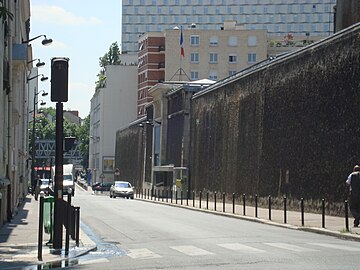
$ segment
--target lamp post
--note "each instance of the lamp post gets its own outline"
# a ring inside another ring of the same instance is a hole
[[[32,186],[34,185],[33,181],[34,181],[36,177],[34,167],[35,169],[35,141],[36,135],[35,137],[36,111],[36,106],[40,101],[40,105],[43,106],[47,104],[42,100],[38,101],[37,103],[36,98],[41,92],[43,97],[49,95],[43,90],[36,92],[36,88],[34,88],[33,107],[33,121],[31,143],[32,150],[31,153],[32,162],[31,171],[31,182]],[[27,82],[39,77],[40,76],[42,76],[41,81],[44,81],[49,79],[42,74],[40,74],[35,76],[27,78]]]

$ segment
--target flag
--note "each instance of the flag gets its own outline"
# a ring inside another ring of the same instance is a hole
[[[180,46],[181,52],[181,56],[184,57],[184,53],[183,42],[183,37],[182,28],[181,26],[180,41]]]

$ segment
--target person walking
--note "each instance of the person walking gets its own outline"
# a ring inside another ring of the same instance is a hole
[[[346,184],[350,186],[350,210],[354,218],[354,227],[358,227],[359,226],[360,218],[360,167],[359,165],[355,165],[353,169],[353,171],[348,177],[346,181]]]

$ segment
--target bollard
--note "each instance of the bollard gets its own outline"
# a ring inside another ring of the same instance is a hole
[[[325,199],[322,199],[322,228],[325,228]]]
[[[183,205],[183,191],[181,189],[181,196],[180,201],[181,199],[181,205]]]
[[[175,192],[175,203],[177,204],[178,201],[177,190]]]
[[[225,195],[224,191],[222,195],[223,201],[223,212],[225,212]]]
[[[168,198],[169,190],[167,188],[166,193],[166,201],[168,204]]]
[[[284,203],[284,224],[288,223],[287,222],[287,199],[285,195],[283,199]]]
[[[164,202],[164,190],[162,190],[161,194],[162,192],[162,202]]]
[[[75,207],[75,211],[76,217],[75,216],[76,224],[76,237],[75,242],[76,240],[76,246],[79,247],[79,236],[80,230],[79,232],[80,226],[80,207]]]
[[[348,209],[348,202],[349,201],[345,200],[345,223],[346,231],[349,232],[349,224]]]
[[[246,199],[245,195],[246,197],[245,192],[242,196],[243,202],[243,214],[245,217],[246,213]]]
[[[256,193],[255,198],[255,216],[257,219],[258,215],[258,196]]]
[[[189,190],[187,190],[187,194],[186,203],[187,207],[189,204],[188,205],[189,194]]]
[[[201,209],[202,196],[202,192],[200,190],[199,195],[199,208]]]
[[[70,233],[71,213],[70,209],[71,205],[71,191],[69,191],[68,194],[68,200],[66,209],[67,219],[67,225],[65,239],[65,255],[68,255],[69,251],[69,247]]]
[[[301,198],[301,223],[303,227],[304,225],[304,200],[305,199]]]
[[[216,196],[217,194],[215,190],[214,195],[214,211],[216,211],[217,199],[216,197],[218,196]]]
[[[171,188],[170,193],[170,201],[172,205],[173,202],[173,192]]]
[[[206,209],[208,209],[209,197],[209,192],[207,192],[206,197]]]
[[[195,207],[195,191],[193,191],[193,207]]]
[[[269,204],[269,220],[271,220],[271,197],[269,194],[268,198]]]
[[[40,192],[39,212],[39,218],[38,237],[38,260],[41,261],[42,261],[42,250],[43,234],[43,230],[44,206],[44,193],[42,192]]]
[[[232,202],[233,214],[235,214],[235,193],[233,193],[232,196]]]

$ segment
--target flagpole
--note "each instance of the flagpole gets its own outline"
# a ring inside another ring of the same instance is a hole
[[[184,56],[183,42],[183,38],[182,27],[181,25],[180,34],[180,64],[179,81],[181,81],[182,73],[182,59]]]

